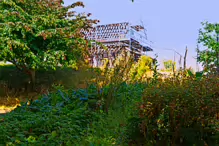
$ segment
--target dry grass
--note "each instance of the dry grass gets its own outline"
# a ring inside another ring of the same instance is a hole
[[[16,98],[14,98],[16,99],[12,98],[3,99],[5,98],[1,99],[1,102],[4,103],[4,104],[0,106],[0,114],[4,114],[9,112],[13,110],[18,106],[20,105],[20,100]]]

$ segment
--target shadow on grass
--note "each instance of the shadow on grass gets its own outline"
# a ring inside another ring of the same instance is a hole
[[[36,73],[36,91],[30,91],[30,86],[28,86],[29,79],[27,75],[24,73],[16,69],[16,67],[12,65],[5,65],[0,67],[0,105],[5,105],[10,104],[14,105],[14,99],[16,98],[22,101],[32,98],[37,98],[39,95],[44,93],[44,91],[51,91],[52,89],[52,85],[56,84],[64,86],[66,89],[73,88],[71,89],[80,88],[86,88],[86,82],[94,77],[91,71],[87,69],[79,70],[77,71],[71,68],[65,68],[57,67],[57,70],[37,70]]]

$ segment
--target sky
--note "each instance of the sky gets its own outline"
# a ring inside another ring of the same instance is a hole
[[[154,54],[158,54],[158,61],[162,67],[162,60],[170,59],[174,60],[174,51],[168,50],[169,49],[175,50],[184,57],[186,45],[188,49],[187,66],[196,69],[196,59],[192,58],[196,56],[196,50],[199,29],[202,27],[200,22],[207,21],[212,23],[219,22],[219,10],[218,8],[219,4],[219,0],[135,0],[135,2],[131,2],[131,0],[80,0],[85,4],[85,8],[81,9],[75,9],[79,12],[93,13],[92,14],[91,18],[100,20],[100,24],[105,24],[121,22],[130,22],[133,24],[141,24],[141,20],[143,21],[147,31],[148,40],[153,41],[152,48],[155,50],[149,54],[154,57]],[[64,0],[66,6],[77,1],[68,0]],[[179,55],[176,55],[176,61],[179,60]]]

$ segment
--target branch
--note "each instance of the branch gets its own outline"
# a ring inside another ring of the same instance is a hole
[[[22,72],[22,71],[29,75],[30,73],[29,69],[24,65],[23,66],[19,66],[16,61],[15,59],[13,60],[8,60],[11,62],[15,65],[18,70]]]

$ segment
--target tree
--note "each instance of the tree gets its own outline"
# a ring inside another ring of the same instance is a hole
[[[148,56],[141,56],[138,62],[138,74],[141,76],[146,72],[151,70],[153,62],[152,58]]]
[[[14,64],[18,69],[23,71],[28,74],[34,87],[35,79],[35,70],[40,69],[56,69],[59,63],[63,66],[76,65],[83,57],[89,43],[85,40],[81,30],[90,28],[98,20],[91,20],[87,18],[91,15],[89,14],[78,14],[71,10],[74,8],[80,6],[84,7],[83,2],[78,2],[66,7],[62,6],[63,2],[62,0],[14,0],[1,0],[0,5],[0,60],[8,61]]]
[[[163,62],[165,69],[165,70],[169,71],[173,71],[173,66],[175,71],[176,67],[176,62],[174,62],[171,60],[166,60],[168,61],[163,61]]]
[[[218,23],[212,24],[214,23],[203,22],[202,24],[203,28],[201,30],[200,28],[199,34],[198,43],[203,45],[204,46],[209,48],[203,51],[197,50],[198,52],[198,61],[206,68],[213,65],[215,67],[217,67],[217,71],[219,72],[219,25]]]
[[[147,56],[141,56],[136,64],[133,64],[133,67],[131,71],[131,75],[134,80],[135,77],[139,79],[143,77],[145,75],[147,75],[147,72],[152,70],[153,64],[153,59],[151,57]]]

